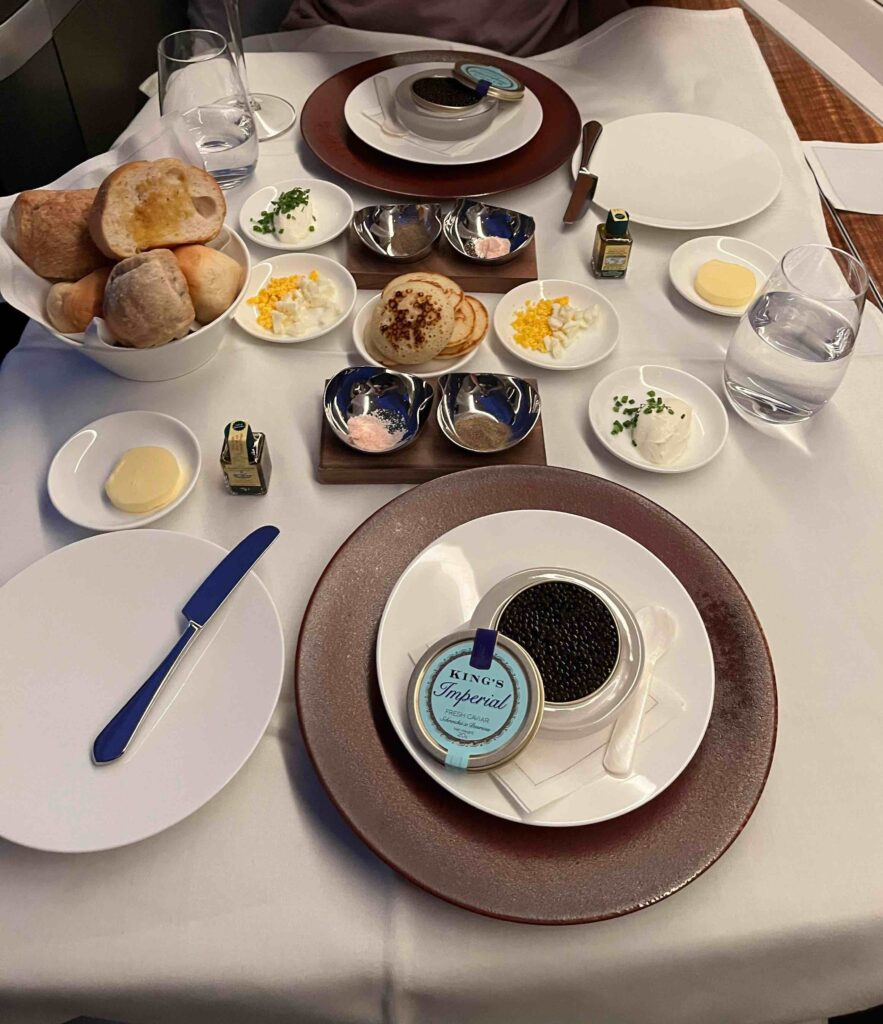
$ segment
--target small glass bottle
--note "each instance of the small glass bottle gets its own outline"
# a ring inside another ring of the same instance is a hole
[[[629,230],[629,216],[627,211],[613,207],[608,213],[606,223],[598,225],[592,256],[592,270],[595,278],[622,278],[626,275],[632,244],[632,240]]]
[[[267,493],[271,469],[270,457],[264,434],[253,430],[245,420],[236,420],[228,424],[225,429],[220,462],[228,489],[234,495],[261,495]]]

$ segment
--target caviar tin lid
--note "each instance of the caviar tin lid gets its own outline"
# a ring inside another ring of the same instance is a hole
[[[516,78],[495,65],[470,62],[458,62],[454,67],[453,74],[456,79],[473,88],[482,95],[505,102],[517,102],[524,98],[525,86]]]
[[[543,712],[543,689],[540,674],[532,658],[520,645],[490,629],[460,630],[441,639],[427,650],[415,667],[408,687],[408,709],[411,725],[420,744],[437,760],[452,768],[473,771],[495,768],[512,759],[530,742],[539,727]]]
[[[614,716],[633,691],[644,665],[644,645],[639,625],[630,607],[612,588],[599,579],[565,568],[540,567],[516,572],[491,588],[481,599],[471,619],[471,627],[498,629],[500,637],[520,644],[535,661],[544,681],[544,706],[543,729],[591,729]]]

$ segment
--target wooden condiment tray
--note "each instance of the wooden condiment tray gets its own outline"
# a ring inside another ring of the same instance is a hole
[[[463,470],[485,466],[514,465],[547,466],[542,416],[532,432],[519,445],[499,453],[473,454],[456,446],[443,435],[438,425],[435,404],[438,400],[438,387],[436,381],[430,381],[435,397],[432,411],[418,438],[407,448],[387,454],[364,454],[348,448],[334,435],[323,413],[317,476],[319,483],[336,484],[387,484],[420,483]]]
[[[502,264],[482,265],[465,259],[454,251],[442,235],[427,257],[413,263],[391,262],[371,253],[350,229],[347,234],[346,266],[359,288],[380,290],[392,279],[403,274],[421,270],[443,274],[453,279],[467,292],[504,293],[523,283],[538,279],[535,239],[512,260]]]

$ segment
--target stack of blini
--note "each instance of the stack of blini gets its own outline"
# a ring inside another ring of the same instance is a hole
[[[457,283],[446,276],[430,272],[412,272],[396,278],[385,287],[375,308],[367,332],[368,347],[378,353],[385,365],[417,365],[435,359],[460,359],[481,343],[488,331],[489,321],[487,310],[479,300],[465,293]]]

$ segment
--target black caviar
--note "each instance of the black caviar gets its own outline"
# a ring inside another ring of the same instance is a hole
[[[542,677],[546,702],[565,703],[581,699],[598,689],[607,681],[616,664],[619,651],[618,629],[612,614],[604,602],[585,587],[564,580],[536,583],[515,595],[506,607],[498,624],[499,631],[525,648],[536,662]]]
[[[481,98],[474,90],[452,77],[428,77],[419,79],[412,84],[412,91],[423,100],[440,105],[454,107],[467,107],[476,104]]]

